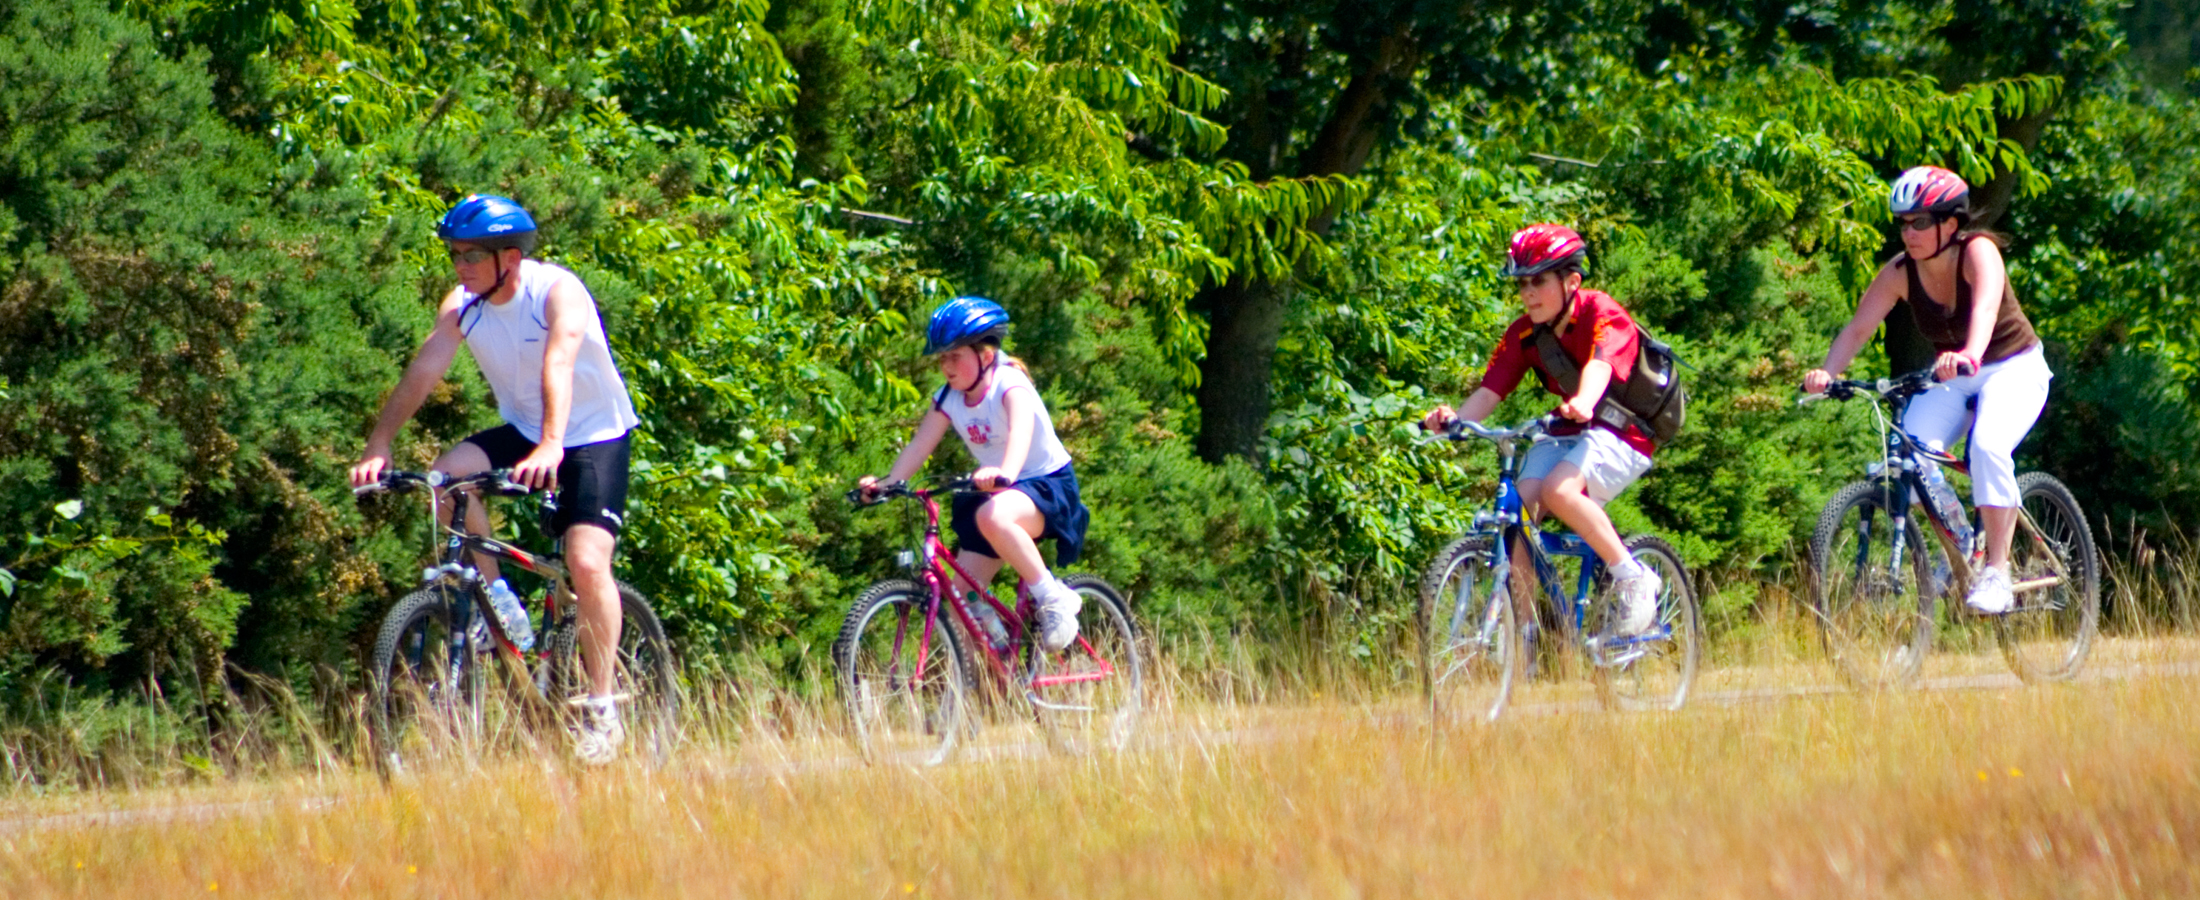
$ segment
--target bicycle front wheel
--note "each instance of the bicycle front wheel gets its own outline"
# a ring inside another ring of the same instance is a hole
[[[372,751],[377,769],[385,778],[403,772],[406,759],[418,759],[444,750],[476,748],[482,731],[483,672],[469,657],[462,634],[452,628],[458,587],[441,583],[407,594],[385,614],[370,662],[369,728]]]
[[[617,582],[621,618],[613,671],[613,696],[618,698],[621,718],[627,734],[627,744],[640,760],[653,767],[665,764],[680,737],[678,674],[661,621],[645,598],[631,586]],[[593,692],[581,649],[579,619],[570,618],[555,627],[544,641],[548,659],[538,677],[538,688],[558,706],[565,727],[578,728],[579,703]]]
[[[1036,633],[1026,632],[1033,644],[1028,648],[1027,698],[1032,704],[1050,746],[1060,753],[1077,754],[1122,748],[1132,736],[1143,703],[1143,661],[1138,634],[1126,600],[1115,588],[1096,576],[1070,573],[1059,578],[1084,600],[1078,615],[1078,638],[1060,653],[1047,653],[1036,646]]]
[[[1601,636],[1610,633],[1609,617],[1616,613],[1616,594],[1605,577],[1604,598],[1596,605],[1607,619],[1589,653],[1593,679],[1602,705],[1616,709],[1679,709],[1687,702],[1700,661],[1702,633],[1700,610],[1691,578],[1677,551],[1661,538],[1640,534],[1624,541],[1631,556],[1660,577],[1656,624],[1644,635],[1617,638]]]
[[[1494,539],[1484,534],[1461,537],[1438,552],[1421,578],[1418,615],[1430,640],[1424,668],[1431,691],[1431,714],[1438,720],[1471,717],[1493,721],[1504,711],[1522,667],[1522,650],[1514,604],[1497,596]]]
[[[929,593],[906,579],[878,582],[861,595],[849,611],[834,648],[841,692],[850,721],[852,739],[868,760],[935,765],[950,757],[962,728],[969,678],[959,634],[946,614],[928,617]]]
[[[2100,560],[2087,520],[2067,487],[2045,472],[2027,472],[2018,478],[2022,511],[2010,552],[2009,575],[2018,591],[2014,610],[1996,619],[1996,636],[2009,666],[2028,684],[2072,679],[2084,663],[2097,630],[2100,613]]]
[[[1813,615],[1826,651],[1841,679],[1856,689],[1865,691],[1904,687],[1916,680],[1933,637],[1934,593],[1921,587],[1929,582],[1927,549],[1915,518],[1903,517],[1907,558],[1897,565],[1893,557],[1895,518],[1889,508],[1889,486],[1880,483],[1856,481],[1837,492],[1824,508],[1812,537]]]

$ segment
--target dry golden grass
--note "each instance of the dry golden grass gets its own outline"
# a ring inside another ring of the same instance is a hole
[[[964,761],[929,770],[864,767],[830,733],[830,712],[777,697],[731,743],[713,732],[660,772],[625,766],[590,772],[529,756],[445,766],[386,789],[368,776],[339,773],[202,788],[10,801],[0,808],[0,897],[980,897],[1438,896],[1455,897],[2120,897],[2200,895],[2200,718],[2190,714],[2200,683],[2176,668],[2196,656],[2188,642],[2104,642],[2097,666],[2127,677],[2052,688],[1945,690],[1875,697],[1836,693],[1722,704],[1719,690],[1682,714],[1611,714],[1565,706],[1524,707],[1496,726],[1433,727],[1410,699],[1267,706],[1180,702],[1181,681],[1163,683],[1145,741],[1132,752],[1078,760],[1046,757],[1025,727],[996,723]],[[1705,683],[1768,687],[1786,676],[1763,669],[1719,671]],[[1940,656],[1933,676],[1989,669],[1993,660]]]

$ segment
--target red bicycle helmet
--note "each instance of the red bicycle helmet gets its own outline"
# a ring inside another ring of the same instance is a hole
[[[1968,216],[1969,188],[1962,178],[1949,170],[1933,166],[1919,166],[1906,171],[1890,186],[1890,211],[1898,217],[1928,212],[1940,218],[1951,215]]]
[[[1576,232],[1562,225],[1545,223],[1528,226],[1515,233],[1509,243],[1507,264],[1501,273],[1506,277],[1527,277],[1568,266],[1580,269],[1586,258],[1586,244]]]

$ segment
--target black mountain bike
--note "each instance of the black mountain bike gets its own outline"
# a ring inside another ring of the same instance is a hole
[[[385,775],[401,772],[406,760],[448,751],[476,752],[501,735],[524,736],[543,726],[567,735],[579,726],[579,703],[590,687],[581,660],[578,610],[559,551],[539,556],[494,538],[463,530],[468,504],[490,496],[525,496],[533,489],[509,479],[510,470],[500,469],[463,477],[387,470],[378,484],[354,489],[356,494],[431,488],[430,515],[446,535],[438,564],[423,571],[419,587],[398,601],[383,619],[370,664],[369,722],[376,763]],[[678,736],[678,688],[672,654],[659,619],[639,592],[622,583],[617,585],[623,622],[617,647],[615,694],[627,732],[626,748],[651,765],[663,764]],[[488,556],[546,579],[536,645],[527,653],[517,648],[490,604],[486,585],[470,560]],[[449,497],[449,516],[440,515],[438,496]],[[555,500],[545,494],[543,509],[546,522]],[[509,690],[488,690],[500,676]],[[515,699],[514,703],[491,702],[499,696]]]
[[[1817,523],[1810,547],[1813,570],[1813,614],[1827,652],[1843,680],[1861,691],[1905,686],[1915,681],[1934,638],[1936,602],[1959,605],[1984,563],[1984,537],[1966,497],[1942,480],[1953,516],[1928,499],[1929,464],[1968,474],[1966,461],[1928,448],[1897,426],[1909,402],[1935,384],[1928,369],[1889,379],[1834,381],[1821,397],[1834,400],[1873,399],[1884,437],[1883,457],[1867,467],[1866,478],[1843,487],[1828,501]],[[2019,475],[2020,509],[2008,567],[2017,605],[1992,621],[1997,641],[2010,667],[2027,683],[2073,678],[2087,657],[2100,617],[2100,561],[2086,518],[2068,488],[2047,473],[2029,472]],[[1928,546],[1912,505],[1923,510],[1939,546]],[[1891,421],[1877,404],[1882,400],[1893,410]]]

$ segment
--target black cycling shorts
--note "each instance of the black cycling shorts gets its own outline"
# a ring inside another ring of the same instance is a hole
[[[609,440],[567,448],[557,472],[556,508],[546,526],[551,537],[559,537],[574,523],[596,524],[616,536],[622,531],[628,486],[631,448],[631,432]],[[485,452],[492,468],[512,468],[536,449],[536,443],[527,439],[515,426],[508,424],[469,436],[464,442],[474,444]]]

